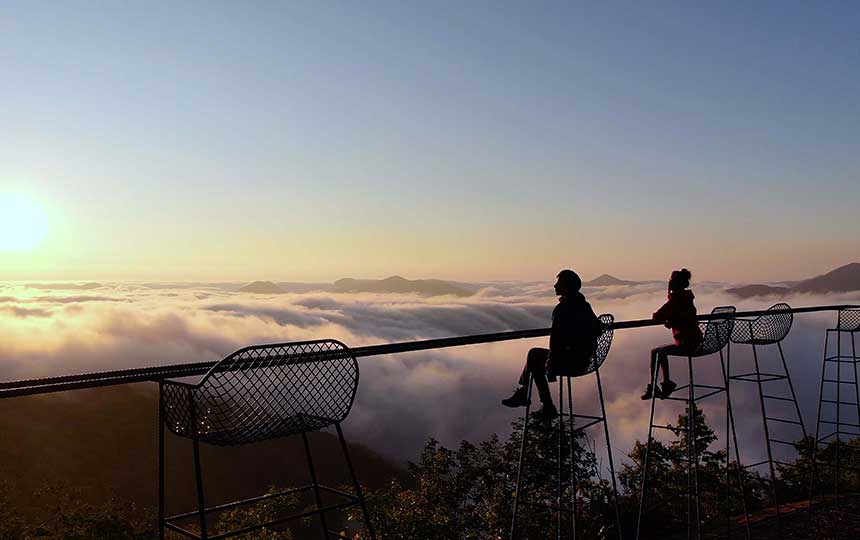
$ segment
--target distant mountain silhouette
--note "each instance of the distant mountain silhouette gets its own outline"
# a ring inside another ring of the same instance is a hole
[[[758,284],[726,289],[727,293],[743,298],[749,298],[757,296],[784,295],[792,293],[815,293],[848,292],[860,290],[860,263],[850,263],[825,274],[809,279],[798,282],[782,282],[781,284],[787,286],[777,286]]]
[[[630,285],[635,285],[643,283],[643,282],[623,280],[609,274],[604,274],[594,279],[583,283],[583,286],[607,286]]]
[[[792,290],[787,287],[772,286],[761,284],[750,285],[727,289],[726,292],[740,298],[750,298],[760,296],[780,296],[789,294]]]
[[[285,292],[301,294],[301,293],[316,292],[331,292],[334,286],[330,283],[308,282],[309,283],[301,282],[277,282],[276,284],[281,290]]]
[[[796,286],[793,290],[799,292],[828,293],[826,292],[846,292],[860,290],[860,263],[850,263],[825,274],[803,281]]]
[[[344,293],[369,292],[374,293],[415,293],[430,296],[450,295],[459,296],[470,296],[475,293],[468,286],[434,279],[409,280],[399,276],[392,276],[381,280],[345,278],[335,281],[333,287],[333,292]]]
[[[94,282],[80,284],[78,283],[35,283],[27,284],[25,287],[42,290],[91,290],[103,287],[101,283]]]
[[[272,282],[270,281],[255,281],[245,286],[240,288],[238,292],[262,294],[280,294],[286,292]]]

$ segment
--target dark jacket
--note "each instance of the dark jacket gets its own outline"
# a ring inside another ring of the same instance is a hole
[[[689,290],[682,290],[678,291],[670,291],[668,295],[668,301],[653,314],[652,320],[663,323],[672,330],[673,336],[676,344],[685,348],[694,349],[701,344],[703,337],[696,318],[697,312],[694,303],[694,294]]]
[[[563,375],[575,375],[581,372],[587,365],[596,348],[597,340],[603,329],[603,325],[595,314],[592,308],[581,293],[577,292],[573,295],[560,298],[559,304],[553,309],[549,348],[550,354],[547,366],[548,374],[552,376]]]

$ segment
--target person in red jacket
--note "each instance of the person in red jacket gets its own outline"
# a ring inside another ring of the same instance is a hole
[[[694,303],[694,294],[688,288],[690,284],[691,272],[684,268],[672,272],[668,285],[668,301],[651,317],[655,321],[664,323],[666,327],[671,329],[674,337],[674,343],[654,348],[651,352],[650,368],[651,372],[651,381],[654,381],[656,367],[659,363],[663,376],[663,381],[661,387],[655,389],[650,382],[640,399],[647,400],[651,399],[654,393],[659,399],[665,399],[677,388],[677,384],[670,379],[668,355],[688,355],[695,351],[701,343],[703,338],[696,316],[697,312]]]
[[[519,380],[520,386],[510,398],[502,400],[502,404],[509,407],[519,407],[528,405],[528,388],[530,374],[534,381],[543,407],[532,415],[539,420],[551,420],[559,416],[552,399],[548,383],[556,380],[556,376],[575,376],[584,368],[595,351],[598,338],[603,329],[603,325],[598,318],[580,290],[582,283],[580,277],[572,270],[564,269],[557,276],[557,281],[554,287],[556,294],[560,296],[558,305],[553,310],[549,348],[533,348],[529,351],[526,363]]]

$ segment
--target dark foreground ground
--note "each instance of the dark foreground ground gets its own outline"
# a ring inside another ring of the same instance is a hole
[[[860,540],[860,497],[852,500],[841,500],[837,509],[831,501],[816,503],[811,516],[805,503],[798,503],[793,508],[781,514],[779,521],[773,512],[763,512],[751,517],[750,538],[754,540]],[[729,539],[738,540],[747,538],[742,521],[736,521]],[[710,539],[727,538],[725,527],[708,531],[706,538]],[[671,540],[686,538],[686,529],[673,536]]]

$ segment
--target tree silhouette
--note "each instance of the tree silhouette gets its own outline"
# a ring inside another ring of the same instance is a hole
[[[380,537],[391,539],[490,539],[507,538],[511,522],[512,500],[520,449],[522,424],[519,420],[512,423],[512,436],[502,444],[496,435],[477,445],[463,441],[456,451],[446,448],[433,439],[425,447],[418,461],[410,464],[411,485],[407,486],[394,482],[387,488],[369,492],[369,506]],[[583,446],[584,436],[581,432],[575,439],[573,452],[578,496],[577,529],[583,538],[606,538],[612,534],[608,524],[614,524],[610,482],[597,476],[598,466],[594,453]],[[525,465],[521,502],[556,505],[557,492],[558,434],[550,429],[534,428],[529,431],[524,459]],[[518,527],[522,539],[546,538],[549,531],[555,531],[558,516],[554,511],[521,503]],[[570,439],[568,434],[562,441],[564,481],[563,505],[569,507],[572,496],[570,477]],[[570,529],[570,518],[563,515],[563,526]],[[356,511],[352,517],[360,518]]]
[[[685,407],[685,413],[678,416],[676,423],[667,426],[675,439],[665,442],[656,439],[652,440],[648,468],[648,488],[645,493],[646,510],[643,516],[643,528],[659,536],[677,528],[680,520],[684,520],[687,513],[687,493],[694,486],[692,478],[688,478],[688,447],[693,443],[699,458],[698,479],[700,499],[700,516],[703,526],[718,527],[725,526],[727,517],[742,515],[743,503],[738,485],[737,462],[731,462],[727,473],[725,449],[711,449],[717,438],[700,408],[693,406],[696,427],[693,438],[689,438],[690,410]],[[619,479],[624,495],[626,509],[638,508],[646,445],[637,439],[629,455],[631,462],[622,464]],[[751,509],[758,508],[758,498],[755,494],[764,489],[757,474],[742,470],[747,496],[747,507]]]

